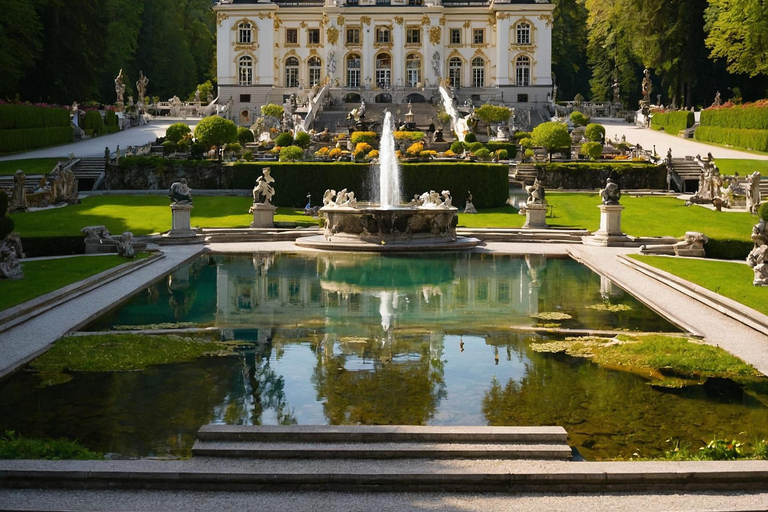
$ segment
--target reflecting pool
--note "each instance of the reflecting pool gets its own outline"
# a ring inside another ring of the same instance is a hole
[[[602,368],[585,360],[533,351],[530,345],[566,335],[541,332],[541,328],[660,332],[677,332],[676,328],[620,289],[570,259],[473,254],[432,255],[423,257],[341,254],[310,256],[262,253],[247,257],[206,256],[156,283],[124,305],[94,322],[88,330],[177,326],[208,327],[217,339],[241,341],[238,353],[225,357],[203,357],[188,363],[168,364],[133,372],[75,373],[70,382],[44,387],[35,372],[18,372],[0,382],[0,429],[19,431],[22,435],[78,438],[91,449],[128,456],[188,455],[198,428],[205,423],[263,424],[561,425],[569,431],[570,441],[587,459],[657,455],[670,447],[665,440],[678,437],[696,449],[703,442],[745,431],[754,440],[768,435],[768,391],[761,380],[748,389],[708,385],[659,391],[638,375]]]

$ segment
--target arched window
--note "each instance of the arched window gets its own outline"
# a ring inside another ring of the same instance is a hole
[[[253,85],[253,59],[249,56],[242,56],[238,61],[238,67],[239,85],[244,86],[248,86]]]
[[[524,55],[517,58],[515,63],[516,75],[516,86],[526,86],[530,85],[530,58]]]
[[[321,60],[317,57],[311,57],[308,62],[308,67],[309,87],[312,87],[316,85],[320,82],[321,68]]]
[[[472,73],[473,87],[478,88],[484,87],[485,69],[485,60],[481,57],[475,57],[472,61]]]
[[[460,57],[452,57],[449,61],[448,65],[449,79],[450,85],[455,88],[461,87],[461,79],[462,69],[461,71],[462,63]]]
[[[387,88],[390,86],[391,76],[391,58],[389,54],[383,53],[376,56],[375,81],[376,86],[383,88]]]
[[[252,33],[253,29],[252,25],[248,22],[243,22],[238,25],[238,42],[242,44],[250,44],[252,41]]]
[[[346,75],[347,79],[346,84],[349,87],[353,87],[355,88],[360,87],[361,67],[361,58],[359,54],[352,53],[346,58]]]
[[[531,44],[531,25],[525,22],[517,24],[516,31],[516,40],[518,45],[527,45]]]
[[[299,81],[299,60],[295,57],[289,57],[285,62],[285,71],[286,75],[285,83],[285,87],[289,88],[298,87]]]
[[[415,54],[411,54],[406,57],[406,65],[407,87],[416,87],[421,81],[421,59],[419,55]]]

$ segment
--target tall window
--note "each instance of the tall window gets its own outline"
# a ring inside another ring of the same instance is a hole
[[[530,34],[531,36],[531,29],[530,24],[524,22],[517,25],[516,30],[516,39],[518,45],[529,45],[531,42]]]
[[[376,43],[383,44],[390,43],[391,39],[391,33],[389,28],[384,27],[380,27],[376,29]]]
[[[455,88],[461,87],[461,71],[462,63],[460,57],[454,57],[449,60],[448,66],[449,70],[449,81],[451,86]]]
[[[346,31],[346,41],[348,45],[353,44],[351,45],[356,45],[360,44],[360,28],[348,28]]]
[[[351,54],[347,57],[346,64],[347,87],[360,87],[361,65],[361,58],[359,54]]]
[[[484,44],[484,29],[473,29],[473,44]]]
[[[411,44],[420,44],[421,40],[421,29],[416,27],[408,27],[406,34],[406,43]]]
[[[461,29],[450,29],[450,43],[453,45],[457,45],[461,44]]]
[[[390,86],[391,76],[391,57],[385,53],[381,53],[376,58],[375,76],[376,80],[375,82],[378,87],[386,88]]]
[[[416,87],[421,81],[421,61],[420,56],[415,54],[407,55],[406,62],[406,71],[407,87]]]
[[[309,75],[308,73],[309,81],[309,86],[312,87],[316,85],[320,82],[321,66],[321,60],[317,57],[311,57],[308,62],[308,67]]]
[[[308,29],[307,32],[307,43],[310,44],[316,45],[320,44],[320,30],[318,29]]]
[[[298,44],[298,30],[295,28],[286,28],[286,44]]]
[[[527,56],[521,56],[517,58],[515,63],[516,75],[516,86],[526,86],[530,85],[530,58]]]
[[[483,57],[475,57],[472,61],[472,75],[473,87],[478,88],[484,87],[485,63]]]
[[[242,56],[238,61],[238,65],[239,85],[246,86],[253,85],[253,59],[248,56]]]
[[[289,57],[285,62],[285,71],[286,75],[285,86],[291,88],[298,87],[299,81],[299,62],[297,58],[293,57]]]
[[[238,25],[238,42],[242,44],[250,44],[252,41],[252,25],[247,22],[243,22]]]

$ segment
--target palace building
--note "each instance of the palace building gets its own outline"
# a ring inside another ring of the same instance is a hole
[[[470,100],[476,105],[489,101],[525,109],[542,107],[552,98],[551,37],[553,4],[538,0],[220,0],[214,8],[217,18],[217,70],[220,105],[228,102],[239,115],[239,125],[250,122],[260,106],[266,103],[283,103],[287,96],[321,86],[328,86],[327,104],[365,100],[371,108],[378,103],[439,102],[438,84],[449,84],[460,104]]]

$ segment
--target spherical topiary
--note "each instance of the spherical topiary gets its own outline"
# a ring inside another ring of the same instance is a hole
[[[300,147],[296,146],[288,146],[281,148],[278,161],[301,161],[303,157],[303,151]]]
[[[249,129],[245,127],[238,127],[237,131],[237,135],[238,141],[241,145],[241,146],[245,147],[247,143],[254,142],[254,136],[253,132]]]
[[[481,142],[473,142],[469,144],[469,148],[470,152],[475,153],[479,150],[485,147],[484,146]]]
[[[602,143],[605,138],[605,129],[602,125],[595,123],[591,123],[586,126],[585,133],[586,136],[589,141]]]
[[[302,148],[306,148],[310,145],[311,141],[311,137],[310,137],[309,133],[303,131],[296,134],[295,141],[296,145]]]
[[[464,142],[469,143],[473,143],[477,141],[476,135],[472,133],[468,133],[465,135]]]
[[[291,146],[293,143],[293,136],[288,132],[283,132],[278,135],[275,139],[275,145],[281,147]]]
[[[465,147],[464,143],[460,141],[455,141],[450,145],[450,150],[456,154],[460,154],[464,151]]]
[[[183,137],[191,132],[190,128],[187,124],[183,123],[174,123],[167,128],[166,133],[166,139],[175,143],[178,143]]]
[[[474,156],[480,160],[486,160],[490,159],[490,151],[486,148],[482,147],[473,152]]]
[[[768,201],[762,203],[758,209],[758,217],[768,222]]]

